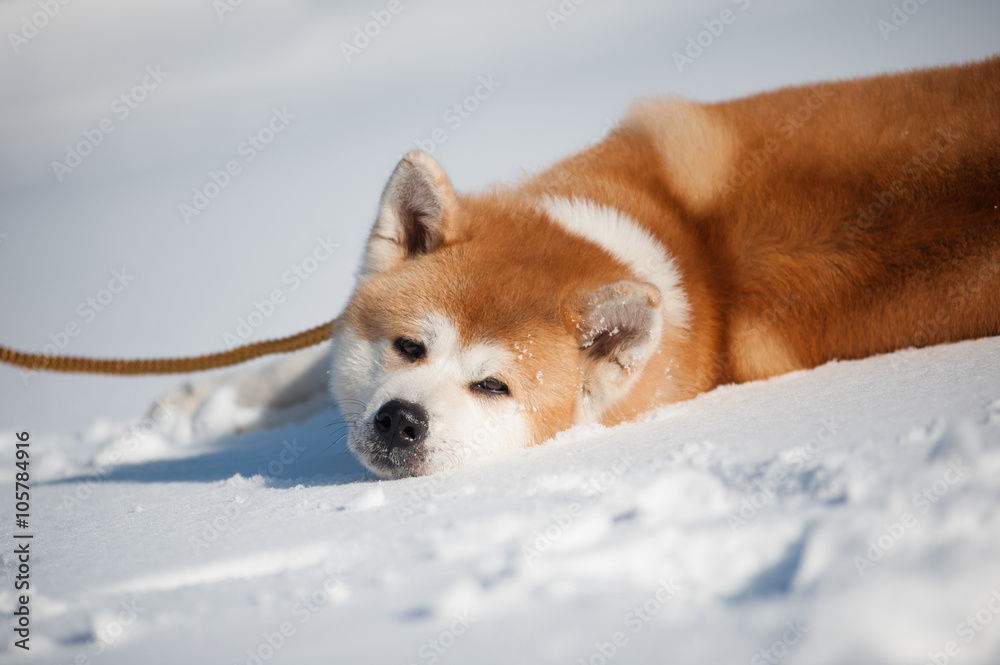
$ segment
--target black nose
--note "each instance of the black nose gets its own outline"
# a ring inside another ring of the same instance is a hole
[[[428,417],[426,411],[418,405],[400,400],[391,400],[382,406],[376,414],[374,420],[374,428],[377,435],[390,451],[394,448],[406,448],[414,446],[420,443],[426,438],[428,431]]]

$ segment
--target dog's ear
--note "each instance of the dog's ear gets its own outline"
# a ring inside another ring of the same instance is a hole
[[[663,323],[660,307],[662,295],[656,287],[646,282],[622,281],[600,287],[593,291],[579,295],[572,307],[574,313],[571,317],[582,355],[584,397],[594,420],[621,395],[639,374],[659,344]]]
[[[392,174],[381,197],[378,216],[368,242],[362,275],[380,272],[408,259],[434,251],[443,243],[446,229],[457,208],[457,198],[448,178],[437,162],[426,153],[415,151],[406,155],[399,163]]]

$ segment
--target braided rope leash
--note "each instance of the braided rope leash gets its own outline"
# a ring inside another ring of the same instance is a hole
[[[191,357],[130,360],[89,358],[25,353],[0,346],[0,362],[32,370],[123,375],[176,374],[202,371],[235,365],[266,355],[291,352],[316,345],[330,338],[337,319],[328,322],[291,336],[257,342],[237,347],[228,351]]]

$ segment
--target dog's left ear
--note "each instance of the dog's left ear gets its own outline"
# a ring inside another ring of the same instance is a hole
[[[449,223],[458,207],[457,198],[448,178],[438,163],[426,153],[415,151],[406,155],[399,163],[392,174],[381,197],[378,216],[368,242],[362,274],[367,275],[383,271],[411,258],[432,252],[443,243]]]
[[[661,293],[655,286],[646,282],[622,281],[600,287],[577,297],[571,318],[582,354],[583,387],[592,419],[596,419],[623,394],[638,375],[658,346],[662,334]]]

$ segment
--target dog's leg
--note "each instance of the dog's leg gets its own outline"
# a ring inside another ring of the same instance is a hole
[[[190,381],[163,396],[157,403],[189,416],[196,429],[212,434],[272,427],[303,420],[334,406],[328,387],[328,376],[331,359],[330,342],[234,371],[212,375]]]

